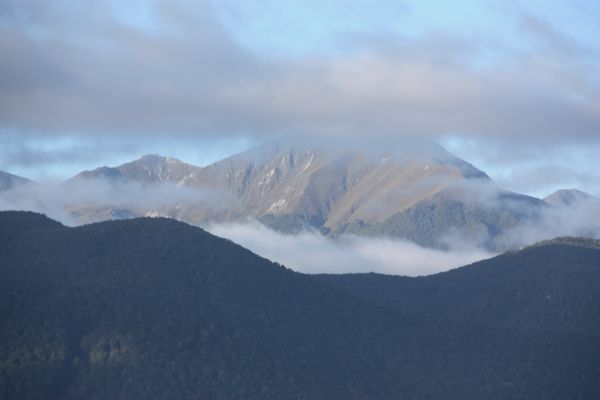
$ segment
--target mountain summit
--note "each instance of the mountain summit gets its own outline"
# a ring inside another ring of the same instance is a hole
[[[359,151],[325,146],[321,148],[282,142],[271,142],[259,147],[212,164],[201,172],[194,184],[215,187],[222,185],[237,195],[251,216],[284,230],[294,230],[302,225],[334,232],[352,221],[384,221],[398,212],[440,192],[458,182],[474,179],[488,180],[487,175],[466,162],[455,157],[438,146],[399,149],[385,152]]]
[[[544,201],[549,204],[560,207],[569,207],[577,205],[588,201],[595,198],[595,196],[577,189],[573,188],[571,189],[564,189],[558,190],[544,198]]]
[[[195,173],[201,169],[201,168],[183,162],[175,158],[161,156],[157,154],[143,155],[140,159],[115,167],[109,167],[105,166],[89,171],[83,171],[71,179],[104,179],[109,181],[132,182],[145,183],[143,184],[168,182],[180,184],[184,184],[193,179]]]

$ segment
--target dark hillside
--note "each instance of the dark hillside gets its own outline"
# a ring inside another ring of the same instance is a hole
[[[530,249],[430,278],[412,279],[365,275],[318,277],[299,274],[257,256],[239,246],[194,227],[166,219],[135,219],[68,228],[34,213],[1,212],[0,223],[0,399],[269,399],[524,398],[592,398],[599,391],[599,371],[598,250],[557,247],[558,253]],[[568,259],[570,275],[546,264]]]

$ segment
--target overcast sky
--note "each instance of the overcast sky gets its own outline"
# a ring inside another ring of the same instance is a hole
[[[203,165],[269,138],[285,135],[344,141],[358,139],[383,143],[401,138],[435,140],[482,169],[507,188],[541,196],[557,188],[574,186],[600,195],[600,95],[600,3],[596,1],[476,1],[306,0],[124,1],[0,0],[0,169],[39,179],[68,177],[81,169],[127,161],[147,152],[156,152]]]

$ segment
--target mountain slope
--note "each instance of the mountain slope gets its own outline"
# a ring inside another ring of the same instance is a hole
[[[549,244],[506,255],[445,274],[413,279],[366,275],[330,277],[302,275],[273,264],[232,243],[181,223],[163,219],[135,219],[68,228],[33,213],[1,212],[0,219],[0,388],[3,398],[118,398],[313,399],[478,398],[495,399],[514,398],[533,399],[592,398],[600,388],[599,252],[596,248]]]
[[[16,175],[15,175],[2,171],[0,171],[0,192],[14,187],[31,181],[27,179]]]
[[[224,182],[230,190],[238,195],[252,216],[259,218],[269,216],[299,218],[317,228],[324,227],[332,229],[349,220],[357,219],[382,220],[449,185],[456,179],[488,179],[486,175],[469,164],[451,155],[438,147],[419,147],[382,152],[359,151],[325,146],[319,149],[312,146],[275,141],[210,165],[200,173],[196,184],[217,186]]]
[[[224,208],[222,202],[211,204],[188,203],[168,205],[152,213],[200,225],[213,222],[234,222],[256,219],[277,230],[294,233],[308,229],[316,229],[333,236],[349,233],[361,235],[397,237],[410,240],[427,247],[444,247],[448,236],[463,238],[496,249],[495,238],[516,225],[534,220],[545,205],[541,200],[501,190],[494,185],[486,174],[436,145],[418,145],[382,151],[339,148],[324,145],[318,148],[304,144],[273,141],[202,168],[198,168],[183,177],[177,176],[175,180],[191,188],[228,194],[231,200]],[[133,181],[140,179],[134,168],[122,166],[112,170],[118,170],[121,177]]]
[[[426,247],[445,248],[453,241],[466,241],[497,251],[506,249],[502,235],[518,226],[535,224],[548,205],[539,199],[505,191],[495,185],[484,172],[433,144],[408,146],[384,150],[347,148],[321,144],[317,146],[283,141],[272,141],[245,152],[232,156],[203,168],[193,166],[171,158],[153,155],[113,168],[106,167],[83,172],[70,181],[115,185],[118,193],[131,195],[89,204],[70,204],[69,209],[76,222],[84,223],[126,216],[163,216],[198,225],[225,222],[246,222],[253,218],[279,231],[294,233],[304,230],[316,230],[333,237],[345,234],[393,237],[409,240]],[[166,186],[161,191],[174,199],[146,206],[135,193],[144,188]],[[194,195],[176,196],[182,190],[193,191]]]
[[[588,201],[594,199],[594,196],[585,192],[572,188],[574,189],[566,189],[558,190],[544,198],[545,202],[554,206],[561,207],[569,207],[579,205]]]
[[[430,276],[416,278],[396,277],[374,274],[322,275],[320,278],[361,297],[385,306],[401,310],[417,310],[421,314],[430,316],[443,315],[450,318],[468,319],[475,315],[480,321],[485,320],[487,324],[508,326],[512,329],[535,332],[547,332],[558,329],[575,332],[579,330],[596,335],[600,334],[600,293],[591,290],[589,279],[593,282],[600,280],[600,240],[565,237],[538,243],[519,251],[511,252],[464,267]]]
[[[239,197],[241,204],[234,216],[248,215],[284,232],[296,232],[303,229],[317,229],[334,236],[346,233],[362,235],[400,237],[428,247],[443,247],[446,236],[457,236],[495,248],[494,238],[517,224],[534,220],[546,204],[541,200],[501,190],[490,181],[486,174],[435,145],[425,145],[382,151],[359,151],[325,146],[319,149],[310,146],[280,142],[271,142],[262,146],[215,163],[200,171],[191,185],[215,188],[224,187]],[[204,222],[188,209],[170,215],[185,221],[200,223]]]

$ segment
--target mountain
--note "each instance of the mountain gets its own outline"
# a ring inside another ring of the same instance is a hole
[[[587,193],[574,188],[572,189],[566,189],[558,190],[544,198],[545,202],[554,206],[561,207],[569,207],[579,205],[595,198],[593,195]]]
[[[318,230],[333,237],[345,234],[397,237],[410,240],[427,247],[444,247],[449,236],[461,238],[496,249],[495,238],[518,224],[534,221],[546,204],[538,199],[502,190],[494,185],[486,174],[437,145],[412,145],[401,148],[378,150],[360,150],[323,145],[319,147],[281,141],[272,141],[245,152],[232,156],[203,168],[195,167],[179,162],[169,169],[168,158],[151,156],[114,168],[107,167],[82,173],[79,177],[146,183],[173,182],[194,189],[218,194],[216,201],[180,202],[151,210],[129,210],[136,215],[160,215],[199,225],[215,222],[238,222],[254,218],[277,230],[295,234],[302,230]],[[110,209],[123,209],[123,205],[116,204]]]
[[[600,279],[600,240],[570,237],[563,237],[537,243],[521,250],[508,252],[496,257],[467,266],[430,276],[413,278],[372,274],[319,275],[320,279],[369,301],[405,312],[413,311],[427,318],[435,318],[442,315],[446,318],[467,321],[470,317],[491,326],[506,327],[528,334],[545,334],[551,331],[571,332],[576,335],[600,335],[600,294],[593,294],[584,280],[589,278],[593,281]],[[596,351],[600,350],[600,341],[594,347]]]
[[[30,182],[28,179],[15,175],[2,171],[0,171],[0,192],[7,190],[19,185]]]
[[[541,399],[594,398],[600,389],[600,243],[575,239],[545,243],[446,273],[418,279],[369,274],[317,276],[299,274],[257,256],[227,240],[173,220],[147,218],[106,222],[69,229],[36,213],[0,211],[0,398],[23,399],[139,399],[414,399],[433,398],[462,399]]]
[[[70,219],[79,225],[116,219],[126,219],[149,215],[163,215],[168,213],[161,211],[165,206],[161,204],[150,206],[141,201],[149,195],[148,189],[162,184],[170,185],[174,187],[187,185],[195,176],[201,168],[183,162],[175,158],[162,156],[155,154],[147,154],[136,160],[114,167],[103,166],[89,171],[83,171],[65,182],[70,190],[79,191],[78,185],[82,184],[84,190],[93,189],[93,184],[99,182],[104,190],[106,185],[115,185],[114,191],[123,195],[107,199],[102,198],[97,201],[78,204],[71,203],[66,207],[70,215]],[[177,209],[180,205],[176,196],[168,202],[173,203],[167,208]],[[171,192],[174,188],[168,187],[164,192]]]
[[[352,220],[384,220],[399,211],[450,186],[455,180],[470,179],[489,179],[483,172],[446,152],[440,146],[425,146],[381,152],[358,151],[324,146],[318,147],[274,141],[215,163],[202,170],[194,184],[215,187],[223,184],[239,197],[251,216],[267,221],[285,225],[286,221],[295,220],[315,228],[334,230]]]
[[[169,182],[179,184],[185,184],[189,181],[194,179],[194,176],[201,168],[185,163],[177,159],[153,154],[143,156],[137,160],[115,167],[109,167],[105,166],[89,171],[83,171],[71,179],[102,179],[110,181],[125,182],[136,182],[145,184],[154,183]]]
[[[494,186],[487,175],[470,164],[452,155],[439,146],[430,144],[382,151],[359,151],[325,146],[318,149],[310,146],[277,142],[271,142],[252,150],[223,160],[202,170],[194,184],[217,187],[224,182],[227,189],[237,194],[249,215],[274,228],[286,232],[295,232],[308,227],[335,236],[346,233],[362,235],[400,237],[428,247],[443,247],[447,235],[456,235],[494,247],[492,242],[495,236],[528,219],[533,219],[545,205],[541,200],[500,190]],[[179,219],[195,223],[201,222],[182,213],[174,215]]]

